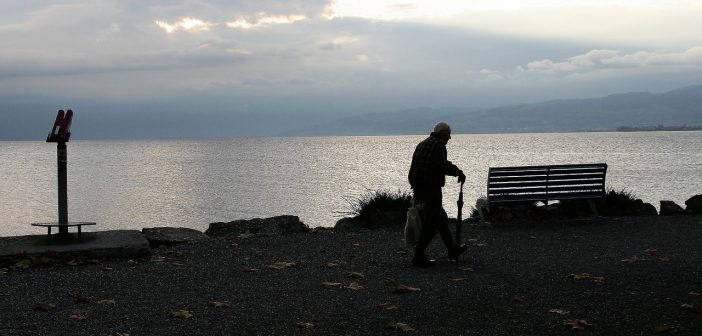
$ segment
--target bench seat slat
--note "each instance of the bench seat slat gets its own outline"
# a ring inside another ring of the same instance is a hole
[[[550,176],[545,175],[541,176],[525,176],[503,177],[491,177],[488,182],[496,182],[525,181],[542,181],[546,182],[548,180],[562,180],[585,179],[599,179],[603,181],[605,177],[605,173],[591,174],[568,175]]]
[[[597,198],[601,197],[601,193],[597,192],[582,192],[580,193],[568,193],[560,195],[552,193],[547,194],[545,193],[525,194],[513,195],[498,195],[490,196],[490,202],[493,203],[518,202],[523,201],[540,201],[558,199],[556,200],[573,199],[590,199]]]
[[[575,169],[573,170],[534,170],[512,171],[491,171],[490,174],[491,177],[500,177],[523,176],[538,176],[561,175],[567,175],[590,174],[605,174],[605,170],[601,169]]]
[[[560,187],[550,187],[531,188],[509,189],[490,189],[490,195],[501,194],[533,193],[545,193],[570,192],[587,191],[591,191],[604,192],[604,189],[600,186],[580,186],[572,187],[574,186]]]
[[[594,164],[577,164],[555,165],[549,165],[527,166],[522,166],[500,167],[489,167],[490,170],[500,171],[519,170],[536,170],[559,169],[584,168],[602,168],[608,166],[604,163],[596,163]]]
[[[505,182],[499,181],[501,182],[489,182],[489,189],[504,188],[511,188],[534,187],[543,186],[547,185],[546,181],[526,181],[528,182],[512,181]],[[550,181],[549,185],[557,185],[561,186],[566,185],[602,185],[604,180],[602,179],[573,179],[575,180]]]

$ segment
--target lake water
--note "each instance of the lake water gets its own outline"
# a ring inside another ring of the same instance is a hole
[[[333,226],[339,218],[337,213],[349,210],[348,199],[360,196],[369,190],[410,190],[406,177],[414,146],[426,136],[379,136],[373,137],[257,138],[214,140],[92,141],[71,141],[68,145],[69,220],[98,222],[88,230],[129,229],[162,226],[188,227],[204,231],[211,222],[295,214],[310,226]],[[454,135],[448,146],[449,158],[467,174],[464,214],[468,211],[478,197],[485,194],[488,167],[493,166],[531,165],[604,162],[608,164],[607,188],[625,189],[657,207],[661,199],[672,200],[683,206],[686,199],[702,192],[702,132],[644,132],[640,133],[601,133]],[[56,144],[38,142],[0,142],[0,236],[45,233],[44,229],[30,227],[31,222],[57,222],[56,169]],[[455,216],[459,185],[450,178],[445,189],[444,205],[450,216]]]

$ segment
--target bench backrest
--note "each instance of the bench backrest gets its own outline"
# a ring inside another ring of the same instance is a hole
[[[579,164],[540,166],[494,167],[489,168],[487,191],[488,202],[494,203],[526,201],[540,201],[574,199],[590,199],[603,197],[605,193],[605,179],[607,164],[603,163],[596,164]]]

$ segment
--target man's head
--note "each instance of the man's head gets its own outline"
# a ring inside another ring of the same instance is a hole
[[[443,122],[439,122],[434,126],[433,133],[437,134],[439,138],[441,138],[446,144],[451,138],[451,129],[449,125],[447,123]]]

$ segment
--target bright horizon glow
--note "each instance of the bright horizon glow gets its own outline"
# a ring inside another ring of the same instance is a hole
[[[365,2],[354,0],[336,0],[329,7],[329,18],[344,17],[355,17],[372,19],[387,20],[443,17],[455,15],[470,11],[512,11],[539,8],[543,9],[547,8],[586,7],[619,7],[642,8],[653,8],[663,6],[673,6],[679,4],[687,4],[691,1],[679,1],[641,0],[629,1],[607,0],[593,0],[589,1],[575,0],[507,0],[481,1],[461,0],[455,1],[413,0],[402,1],[392,0],[378,0]]]

